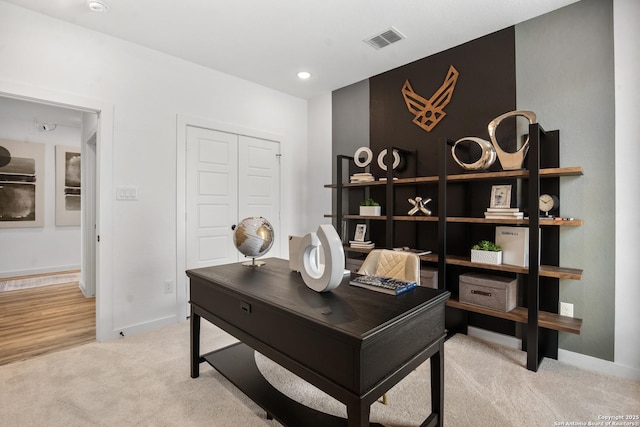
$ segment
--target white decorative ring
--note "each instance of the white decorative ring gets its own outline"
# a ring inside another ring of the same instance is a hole
[[[488,169],[495,161],[497,157],[496,151],[490,142],[477,137],[463,137],[455,142],[451,149],[452,156],[456,163],[466,170],[471,170]],[[464,141],[469,141],[478,144],[482,151],[480,158],[475,163],[464,163],[458,158],[455,151],[458,144]]]
[[[354,163],[359,167],[364,167],[368,166],[371,162],[373,158],[373,154],[372,150],[368,147],[363,146],[357,149],[354,155]],[[364,161],[360,161],[360,155],[364,153],[366,157]]]
[[[387,171],[387,167],[385,162],[384,161],[385,156],[386,158],[387,153],[387,149],[383,149],[379,154],[377,160],[379,166],[383,171]],[[395,169],[399,166],[400,162],[400,156],[397,150],[393,150],[393,167],[391,168]]]

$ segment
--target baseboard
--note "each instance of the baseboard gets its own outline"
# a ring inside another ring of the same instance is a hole
[[[519,350],[522,348],[522,344],[521,340],[515,337],[494,332],[472,326],[468,326],[467,331],[467,335],[500,345]]]
[[[42,268],[23,270],[14,271],[0,272],[0,278],[18,277],[25,276],[44,274],[59,272],[77,270],[81,269],[81,265],[68,265],[64,266],[55,266]]]
[[[608,361],[594,357],[566,350],[560,349],[558,351],[558,360],[575,366],[584,369],[598,372],[604,374],[632,380],[636,381],[640,381],[640,370],[634,368],[621,365],[614,362]]]
[[[561,349],[558,349],[558,361],[572,365],[582,369],[594,371],[602,374],[609,375],[636,381],[640,381],[640,370],[631,367],[627,367],[619,364],[594,357]],[[521,340],[512,336],[505,335],[479,328],[469,326],[467,335],[492,343],[520,350],[521,348]]]
[[[111,336],[107,339],[112,339],[126,337],[124,336],[134,335],[158,329],[168,325],[178,323],[179,321],[177,315],[174,315],[159,319],[148,322],[117,328],[112,331]]]

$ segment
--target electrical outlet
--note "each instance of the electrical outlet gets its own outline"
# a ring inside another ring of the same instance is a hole
[[[165,280],[164,287],[164,292],[167,294],[172,293],[174,288],[173,280],[171,279],[167,280]]]
[[[573,304],[569,303],[561,302],[560,305],[560,315],[564,316],[573,317]]]

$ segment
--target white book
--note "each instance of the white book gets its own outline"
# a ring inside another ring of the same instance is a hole
[[[502,212],[500,213],[509,212],[519,212],[519,208],[515,207],[516,208],[488,208],[487,207],[486,212]]]
[[[502,263],[505,264],[523,267],[528,267],[529,263],[529,227],[524,227],[497,226],[495,233],[495,243],[502,248]]]

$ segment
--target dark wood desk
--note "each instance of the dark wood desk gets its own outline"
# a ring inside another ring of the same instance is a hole
[[[347,277],[337,289],[327,293],[318,293],[306,287],[299,274],[290,271],[287,260],[273,258],[265,260],[267,265],[255,269],[235,264],[189,270],[191,301],[191,377],[199,377],[199,364],[206,361],[282,424],[294,426],[303,425],[345,425],[345,420],[304,407],[276,390],[262,376],[256,366],[252,348],[256,350],[346,405],[349,426],[369,426],[370,405],[408,374],[426,360],[431,359],[431,413],[422,426],[442,426],[444,378],[444,314],[449,292],[420,287],[399,296],[392,296],[350,286]],[[237,338],[242,342],[204,355],[200,355],[200,320],[201,316]]]

